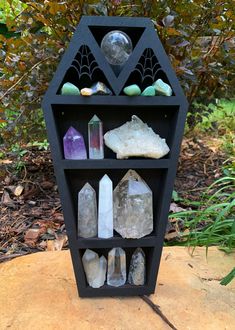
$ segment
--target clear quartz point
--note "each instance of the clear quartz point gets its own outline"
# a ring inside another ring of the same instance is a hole
[[[89,183],[86,183],[80,191],[79,190],[78,197],[78,236],[85,238],[88,238],[97,236],[98,229],[97,216],[97,210],[96,193]]]
[[[111,250],[108,254],[108,264],[107,283],[108,285],[117,287],[125,284],[126,280],[126,256],[125,252],[122,248],[118,247],[116,247]]]
[[[105,174],[99,183],[99,195],[98,216],[98,237],[101,238],[109,238],[113,237],[113,186],[112,182],[109,177]]]
[[[101,120],[95,115],[94,115],[88,124],[88,130],[89,150],[89,158],[92,159],[103,159],[104,157],[103,138],[103,125]]]
[[[145,236],[151,233],[153,229],[153,214],[152,195],[152,191],[139,175],[133,170],[129,170],[126,174],[122,179],[114,190],[114,229],[124,238],[140,238]]]
[[[106,258],[103,256],[99,257],[97,253],[87,248],[82,258],[82,261],[87,280],[87,281],[89,285],[90,286],[94,288],[98,288],[104,285],[105,280],[106,276],[107,264]]]

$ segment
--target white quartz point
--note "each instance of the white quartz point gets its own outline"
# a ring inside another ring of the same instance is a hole
[[[104,140],[106,145],[116,153],[117,159],[124,159],[130,157],[146,157],[153,158],[157,159],[162,157],[169,152],[169,148],[166,143],[165,139],[163,139],[157,134],[145,123],[141,119],[135,115],[132,115],[132,120],[117,128],[107,132],[104,136]]]
[[[107,283],[108,285],[117,287],[125,284],[126,280],[126,256],[125,252],[122,248],[118,247],[116,247],[111,250],[108,255],[108,266],[107,279]]]
[[[82,261],[87,280],[87,281],[89,285],[90,286],[94,288],[98,288],[104,285],[105,279],[106,277],[107,263],[106,259],[103,255],[100,259],[98,255],[98,254],[93,251],[87,248],[82,258]]]
[[[85,238],[88,238],[97,236],[97,210],[96,193],[89,183],[86,183],[80,191],[79,190],[78,197],[78,236]]]
[[[105,174],[99,183],[99,195],[98,216],[98,237],[101,238],[108,238],[113,237],[113,186],[112,182],[109,177]]]

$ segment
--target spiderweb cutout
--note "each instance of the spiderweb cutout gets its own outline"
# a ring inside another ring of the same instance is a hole
[[[79,81],[80,80],[84,79],[83,78],[84,75],[86,79],[88,78],[92,81],[94,76],[101,71],[99,68],[97,63],[88,46],[84,45],[82,46],[81,46],[75,58],[72,63],[71,67],[72,67],[76,70],[78,77]]]
[[[108,87],[111,89],[107,80],[101,69],[99,67],[90,49],[87,45],[82,45],[79,49],[74,59],[63,80],[63,82],[69,81],[74,84],[79,88],[90,87],[94,83],[100,81],[104,83]]]
[[[166,82],[168,82],[168,79],[167,79],[165,74],[160,65],[156,56],[151,48],[147,48],[143,53],[140,58],[138,63],[135,68],[132,72],[125,85],[126,86],[127,86],[134,83],[139,85],[141,89],[143,89],[151,85],[158,79],[162,79]]]

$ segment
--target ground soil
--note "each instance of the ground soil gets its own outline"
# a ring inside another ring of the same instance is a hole
[[[0,219],[0,261],[5,261],[21,255],[44,250],[59,250],[68,246],[65,226],[64,225],[59,196],[53,170],[52,160],[48,151],[41,151],[32,148],[27,150],[27,153],[19,159],[14,154],[6,154],[6,158],[0,161],[0,196],[1,200]],[[177,192],[179,197],[193,201],[199,200],[203,190],[211,184],[222,175],[222,165],[226,159],[226,155],[220,151],[220,145],[216,139],[204,138],[186,138],[183,140],[177,175],[174,188]],[[180,200],[176,205],[182,206]],[[174,235],[171,235],[172,239],[174,239]]]

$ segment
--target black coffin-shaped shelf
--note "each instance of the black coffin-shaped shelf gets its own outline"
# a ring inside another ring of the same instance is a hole
[[[64,216],[71,254],[79,295],[83,297],[102,296],[126,296],[150,294],[154,292],[159,267],[172,192],[187,110],[187,102],[179,83],[150,19],[142,18],[100,17],[82,17],[80,22],[51,82],[43,101],[43,108],[53,160]],[[154,225],[153,232],[148,236],[138,239],[124,239],[116,234],[110,239],[91,238],[87,239],[78,237],[77,232],[77,194],[85,183],[89,182],[96,191],[97,197],[99,181],[105,173],[110,177],[115,187],[129,169],[134,169],[150,187],[153,193],[153,213]],[[141,158],[122,160],[117,160],[114,153],[106,147],[103,160],[70,160],[64,159],[63,150],[63,136],[71,125],[79,130],[84,137],[85,143],[88,150],[87,124],[95,113],[103,121],[104,132],[117,127],[130,120],[133,114],[137,115],[162,137],[165,138],[170,150],[169,154],[158,160]],[[142,286],[136,286],[127,284],[117,287],[105,285],[97,289],[88,286],[82,264],[82,257],[85,249],[89,248],[107,257],[108,251],[114,247],[121,247],[126,251],[128,269],[132,253],[138,247],[142,248],[146,256],[146,283]],[[101,41],[105,34],[113,30],[121,30],[129,36],[133,45],[133,51],[124,65],[119,71],[115,71],[105,58],[100,47]],[[139,96],[129,97],[123,94],[123,88],[134,83],[138,84],[142,90],[150,85],[159,78],[170,85],[173,91],[172,96],[157,96],[149,97]],[[60,95],[61,86],[66,82],[71,82],[80,89],[89,86],[98,81],[103,81],[112,92],[112,96],[94,95],[89,97],[68,95]]]

